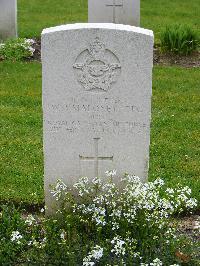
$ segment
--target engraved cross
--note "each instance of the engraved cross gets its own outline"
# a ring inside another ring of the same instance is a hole
[[[110,4],[106,4],[106,7],[112,7],[113,9],[113,23],[116,23],[116,8],[119,7],[123,7],[123,0],[120,0],[120,2],[115,2],[119,0],[111,0],[114,2]]]
[[[99,161],[113,161],[113,156],[107,157],[99,156],[99,150],[98,143],[100,139],[101,138],[94,138],[94,153],[95,155],[90,157],[86,156],[79,155],[79,159],[83,161],[93,161],[94,163],[94,169],[95,177],[98,177],[99,173]]]

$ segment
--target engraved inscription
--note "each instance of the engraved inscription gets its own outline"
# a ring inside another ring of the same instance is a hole
[[[143,109],[139,106],[132,103],[128,101],[124,101],[121,99],[104,98],[98,99],[98,102],[94,102],[92,101],[94,100],[83,97],[79,98],[70,97],[68,101],[64,103],[60,104],[54,104],[54,103],[46,105],[46,106],[49,110],[53,110],[53,112],[57,112],[64,111],[70,113],[78,112],[93,113],[99,113],[103,114],[104,113],[106,114],[111,113],[111,114],[119,112],[133,113],[137,113],[139,114],[143,112]]]
[[[80,53],[76,59],[75,63],[73,67],[76,73],[78,80],[86,91],[106,92],[110,89],[112,84],[116,82],[121,72],[121,65],[119,60],[115,54],[109,50],[105,48],[105,44],[100,41],[99,38],[96,38],[93,43],[90,44],[89,48]]]
[[[113,9],[113,23],[116,23],[116,8],[122,8],[123,6],[123,1],[121,0],[119,1],[115,0],[111,0],[111,3],[106,4],[106,7],[112,7]]]
[[[101,138],[94,138],[94,149],[95,155],[91,157],[79,155],[79,159],[83,161],[93,161],[94,163],[94,173],[97,178],[99,174],[99,161],[103,161],[107,160],[109,161],[113,161],[113,156],[108,157],[100,156],[99,155],[98,143],[100,139]]]
[[[146,122],[130,121],[121,121],[115,120],[109,119],[111,120],[100,120],[102,121],[96,120],[91,121],[83,120],[84,121],[76,120],[71,120],[73,121],[65,120],[50,120],[52,121],[47,120],[46,122],[50,131],[55,132],[57,132],[61,130],[73,134],[81,132],[87,134],[88,132],[92,132],[94,134],[100,134],[104,133],[117,135],[132,134],[137,134],[141,133],[150,126]]]
[[[93,99],[93,95],[87,97],[83,96],[77,97],[69,97],[67,101],[66,100],[61,103],[49,103],[44,107],[52,113],[52,116],[50,120],[46,120],[46,124],[50,132],[57,132],[61,131],[65,134],[69,135],[82,133],[87,134],[89,131],[93,134],[98,136],[105,133],[106,134],[121,135],[130,134],[134,135],[136,134],[140,134],[149,128],[149,124],[147,119],[144,119],[144,110],[142,106],[136,105],[127,99],[122,99],[102,96],[102,94],[94,98]]]

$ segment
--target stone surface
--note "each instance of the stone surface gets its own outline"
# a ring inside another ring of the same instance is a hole
[[[0,40],[2,39],[4,40],[10,38],[17,37],[17,0],[0,0]]]
[[[88,22],[93,23],[115,23],[128,25],[139,26],[140,24],[140,0],[88,0]]]
[[[94,177],[99,176],[105,177],[105,170],[116,169],[118,176],[122,176],[126,172],[140,176],[145,181],[148,175],[151,105],[152,83],[153,49],[153,35],[152,31],[134,27],[114,24],[74,24],[45,29],[42,34],[43,93],[44,145],[45,185],[46,205],[51,207],[51,199],[49,193],[49,185],[56,182],[59,177],[70,186],[82,176]]]

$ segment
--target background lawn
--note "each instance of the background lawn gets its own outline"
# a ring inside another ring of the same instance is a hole
[[[0,63],[0,75],[1,107],[1,143],[0,145],[1,149],[0,166],[1,164],[0,191],[0,200],[9,200],[37,203],[43,201],[43,178],[42,135],[42,123],[41,100],[41,65],[38,63]]]
[[[1,125],[0,140],[1,149],[0,166],[0,202],[6,201],[21,202],[28,204],[44,204],[43,181],[42,127],[41,86],[41,63],[18,63],[0,62]],[[171,67],[154,67],[152,120],[150,166],[150,180],[160,177],[165,179],[170,186],[179,183],[192,187],[193,195],[200,200],[200,137],[199,133],[200,99],[198,80],[200,76],[199,69],[190,69]],[[61,24],[87,21],[87,0],[18,0],[18,14],[19,36],[24,37],[39,37],[43,28]],[[157,42],[160,33],[166,25],[177,23],[184,23],[189,25],[194,29],[200,31],[200,9],[199,0],[175,0],[171,1],[161,0],[141,0],[141,26],[154,30]]]
[[[33,203],[43,203],[43,165],[42,142],[42,120],[41,97],[41,67],[40,63],[11,63],[5,62],[0,64],[0,78],[1,98],[2,102],[1,109],[1,155],[0,201],[11,200],[16,202]],[[199,129],[200,99],[198,82],[199,74],[199,69],[187,69],[171,67],[156,67],[154,71],[153,94],[153,106],[151,140],[150,173],[150,180],[154,179],[158,177],[164,178],[169,185],[173,185],[179,183],[190,186],[193,191],[193,195],[200,200],[200,195],[199,191],[200,185],[200,158]]]
[[[18,0],[18,13],[19,31],[19,35],[23,37],[39,37],[43,28],[69,23],[80,22],[87,22],[87,4],[88,0],[33,0],[29,1],[25,0]],[[155,32],[156,40],[157,42],[160,32],[164,29],[166,25],[177,23],[184,23],[199,31],[200,33],[200,21],[199,17],[200,11],[200,5],[199,0],[175,0],[171,1],[161,0],[141,0],[141,27],[151,29]]]

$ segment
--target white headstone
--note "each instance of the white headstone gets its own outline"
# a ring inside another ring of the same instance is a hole
[[[5,40],[5,39],[17,37],[17,0],[0,0],[0,40]]]
[[[43,30],[42,37],[43,89],[44,144],[45,186],[46,202],[47,206],[51,206],[51,199],[49,193],[49,185],[55,183],[59,177],[70,186],[76,182],[81,176],[93,177],[98,176],[104,177],[106,170],[116,169],[118,176],[123,176],[125,172],[143,177],[144,182],[147,178],[148,172],[150,133],[151,101],[152,87],[153,45],[153,35],[152,31],[134,27],[114,24],[75,24],[55,27]]]
[[[91,23],[115,23],[128,25],[139,26],[140,24],[140,0],[88,0],[88,22]]]

